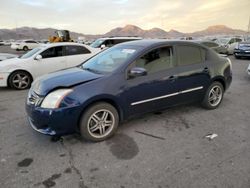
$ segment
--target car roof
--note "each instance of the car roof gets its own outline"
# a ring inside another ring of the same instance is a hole
[[[142,39],[142,37],[130,36],[132,37],[127,36],[129,37],[124,36],[118,37],[120,36],[114,37],[110,36],[112,37],[106,37],[98,38],[102,40],[115,39]],[[97,40],[98,40],[98,39],[97,38]]]
[[[123,43],[118,44],[115,46],[128,46],[128,45],[132,46],[136,46],[147,47],[160,45],[169,44],[173,45],[174,44],[192,44],[197,45],[198,43],[194,41],[179,40],[175,40],[159,39],[142,39],[144,40],[139,40],[131,41]]]
[[[59,42],[55,43],[51,43],[43,44],[40,46],[49,47],[63,46],[68,45],[74,45],[75,47],[75,45],[79,46],[83,46],[86,47],[86,45],[78,43],[70,42]]]

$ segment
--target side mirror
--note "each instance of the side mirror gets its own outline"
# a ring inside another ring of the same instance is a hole
[[[42,58],[42,56],[41,55],[37,55],[35,58],[35,60],[41,60]]]
[[[147,75],[147,70],[141,67],[135,67],[131,69],[128,74],[130,78],[133,78]]]
[[[107,46],[104,44],[103,44],[101,45],[101,49],[103,49]]]

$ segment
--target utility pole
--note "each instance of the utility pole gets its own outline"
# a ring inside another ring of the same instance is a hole
[[[248,30],[248,34],[250,34],[250,17],[249,15],[249,19]]]

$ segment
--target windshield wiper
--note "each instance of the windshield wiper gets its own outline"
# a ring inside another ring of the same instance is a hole
[[[82,67],[83,70],[88,70],[86,71],[92,72],[97,74],[101,74],[101,72],[94,69],[89,68],[85,67]]]

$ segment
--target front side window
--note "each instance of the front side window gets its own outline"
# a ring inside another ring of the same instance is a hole
[[[201,53],[201,51],[199,47],[184,45],[179,45],[181,46],[177,46],[178,52],[178,60],[179,58],[178,64],[179,66],[195,64],[201,63],[203,60]]]
[[[39,55],[41,55],[43,59],[46,58],[51,58],[63,56],[63,47],[61,46],[57,46],[59,47],[53,47],[46,50]]]
[[[114,40],[106,40],[104,43],[106,47],[112,47],[114,44]]]
[[[235,38],[232,38],[229,42],[229,44],[231,44],[235,42]]]
[[[73,55],[86,54],[91,53],[89,50],[82,46],[66,46],[66,55]]]
[[[151,51],[139,58],[135,61],[135,66],[137,67],[141,67],[146,69],[148,74],[158,72],[172,68],[174,66],[173,62],[172,53],[172,47],[164,47],[156,49],[155,49]]]
[[[130,58],[136,51],[136,49],[134,48],[129,47],[127,48],[122,47],[118,48],[112,48],[108,49],[97,55],[85,62],[82,66],[83,69],[93,72],[100,73],[110,73],[117,69],[118,67],[122,66],[124,62]]]

